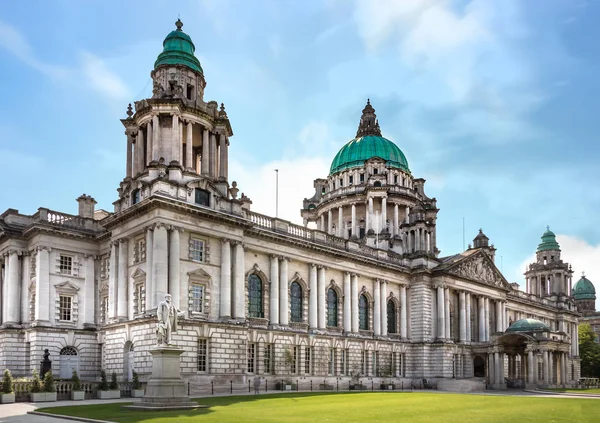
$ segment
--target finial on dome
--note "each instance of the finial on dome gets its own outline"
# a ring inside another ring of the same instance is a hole
[[[227,112],[226,114],[224,103],[221,103],[219,114],[220,118],[221,117],[227,118]]]
[[[370,100],[368,97],[367,103],[365,107],[362,112],[362,114],[357,132],[356,137],[362,137],[370,135],[381,136],[381,132],[378,121],[376,116],[375,111],[370,102]]]
[[[126,115],[127,113],[128,118],[131,118],[133,115],[132,106],[130,102],[128,105]]]
[[[582,278],[586,277],[585,276],[585,271],[582,271]]]
[[[551,230],[550,229],[549,225],[547,225],[547,231]]]
[[[177,31],[182,31],[182,29],[181,29],[183,25],[182,21],[178,18],[178,19],[175,24],[177,29]]]

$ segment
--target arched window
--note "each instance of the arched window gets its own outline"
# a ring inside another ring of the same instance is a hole
[[[327,293],[327,326],[332,327],[338,327],[338,297],[336,291],[332,288],[330,288]]]
[[[388,333],[397,333],[396,324],[396,306],[393,300],[390,299],[387,304],[387,321]]]
[[[63,348],[60,352],[60,366],[59,377],[62,379],[70,379],[73,374],[73,370],[79,372],[79,357],[77,351],[74,347],[67,346]]]
[[[369,330],[369,315],[368,300],[364,294],[359,297],[359,330]]]
[[[264,318],[263,305],[263,283],[259,276],[255,274],[251,274],[248,279],[248,313],[249,317],[260,318]]]
[[[303,313],[302,306],[302,288],[298,282],[292,282],[290,289],[291,311],[291,322],[302,322],[302,317]]]

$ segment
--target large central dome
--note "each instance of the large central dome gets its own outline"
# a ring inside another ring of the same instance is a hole
[[[380,128],[374,110],[369,100],[363,111],[356,137],[341,148],[334,158],[330,170],[330,175],[340,171],[356,167],[362,167],[366,160],[376,157],[380,158],[386,161],[386,167],[398,168],[410,173],[406,157],[400,149],[391,141],[381,136]]]

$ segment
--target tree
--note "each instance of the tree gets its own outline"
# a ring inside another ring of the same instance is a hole
[[[100,372],[101,377],[101,381],[99,385],[98,389],[104,391],[108,390],[109,386],[107,380],[107,378],[105,370],[101,370],[101,374]]]
[[[45,392],[50,393],[52,392],[56,392],[56,389],[52,373],[51,371],[47,371],[44,377],[43,390]]]
[[[2,393],[9,394],[14,392],[13,381],[13,379],[10,370],[6,369],[5,369],[3,377],[2,386]]]
[[[37,370],[33,370],[32,375],[32,381],[30,389],[30,392],[34,393],[38,393],[41,392],[42,388],[41,380],[40,380],[38,371]]]
[[[111,380],[109,388],[111,389],[109,390],[119,390],[119,384],[117,380],[117,376],[115,372],[113,372],[111,376]]]
[[[583,323],[579,325],[578,333],[579,337],[579,349],[581,361],[581,375],[584,377],[600,377],[600,344],[595,342],[596,335],[588,323]]]
[[[75,391],[80,391],[82,390],[80,377],[78,376],[78,372],[74,369],[73,368],[72,376],[71,380],[73,384],[72,386],[72,390]]]

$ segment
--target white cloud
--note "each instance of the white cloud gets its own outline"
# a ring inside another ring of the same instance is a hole
[[[36,57],[30,44],[20,32],[12,26],[0,21],[0,47],[10,52],[25,64],[36,70],[55,78],[64,77],[68,72],[67,68],[46,63],[40,60]]]
[[[600,311],[600,268],[598,264],[600,261],[600,244],[594,245],[589,243],[585,240],[574,236],[558,234],[556,237],[561,249],[561,257],[563,261],[571,264],[573,271],[573,285],[579,280],[583,272],[585,272],[585,276],[595,285],[597,294],[596,309]],[[523,281],[523,273],[528,265],[536,261],[536,255],[534,253],[522,261],[514,274],[518,281]],[[521,287],[524,291],[524,283],[520,282]]]
[[[84,50],[81,54],[82,71],[91,87],[102,95],[115,100],[124,100],[128,98],[129,94],[127,87],[123,81],[110,69],[104,60]]]

